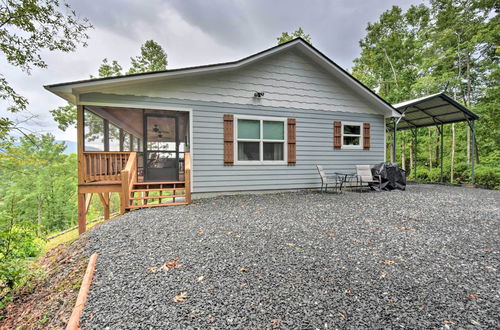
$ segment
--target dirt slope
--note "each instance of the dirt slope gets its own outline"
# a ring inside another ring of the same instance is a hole
[[[72,242],[59,245],[50,251],[33,266],[36,274],[15,296],[13,300],[4,310],[0,311],[0,315],[4,316],[0,321],[0,329],[11,329],[15,328],[28,329],[64,329],[74,307],[83,275],[87,266],[88,258],[84,251],[87,240],[82,238]]]

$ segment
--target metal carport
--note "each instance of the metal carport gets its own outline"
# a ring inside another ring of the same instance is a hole
[[[417,142],[417,129],[424,127],[435,126],[439,129],[441,146],[440,151],[440,162],[441,170],[440,181],[443,182],[443,125],[460,122],[467,122],[471,130],[471,149],[474,154],[476,141],[474,126],[474,121],[479,119],[479,116],[457,102],[443,92],[434,94],[392,105],[403,115],[399,118],[395,118],[388,124],[388,128],[393,131],[393,154],[396,155],[396,141],[397,131],[411,129],[414,138],[413,149],[414,156]],[[474,155],[471,159],[471,184],[474,184]],[[413,163],[414,177],[417,178],[416,171],[417,156]]]

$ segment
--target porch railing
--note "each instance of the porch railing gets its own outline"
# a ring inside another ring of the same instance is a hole
[[[121,172],[122,197],[121,208],[121,214],[125,213],[125,210],[129,208],[130,204],[130,193],[133,187],[136,182],[137,174],[137,152],[131,152],[125,167]]]
[[[84,152],[82,156],[82,160],[83,183],[89,183],[102,181],[107,182],[119,182],[121,179],[121,172],[125,167],[132,153],[130,152]]]

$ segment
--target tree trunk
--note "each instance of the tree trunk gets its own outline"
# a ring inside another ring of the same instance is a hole
[[[38,204],[37,211],[37,231],[39,236],[41,236],[42,232],[42,212],[43,200],[41,196],[38,196],[37,199]]]
[[[466,61],[466,69],[467,89],[466,94],[467,96],[466,101],[467,99],[466,106],[470,108],[471,100],[471,91],[470,70],[470,54],[467,54]],[[467,164],[470,164],[471,160],[471,133],[470,126],[467,126]]]
[[[450,164],[451,162],[450,182],[453,183],[454,179],[454,171],[455,153],[455,124],[453,123],[451,128],[452,132],[451,143],[451,157]]]

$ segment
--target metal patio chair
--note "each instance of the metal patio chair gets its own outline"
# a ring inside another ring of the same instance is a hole
[[[373,185],[377,185],[379,189],[378,189],[380,192],[381,188],[381,175],[375,176],[372,174],[370,165],[356,165],[357,179],[357,183],[360,193],[365,183],[366,184],[368,184],[365,186],[370,187]]]
[[[325,188],[324,191],[327,192],[328,186],[333,186],[334,191],[337,192],[342,192],[342,179],[339,175],[327,176],[322,166],[320,165],[316,165],[319,174],[321,178],[321,186],[320,190],[321,194],[323,191],[323,187]]]

